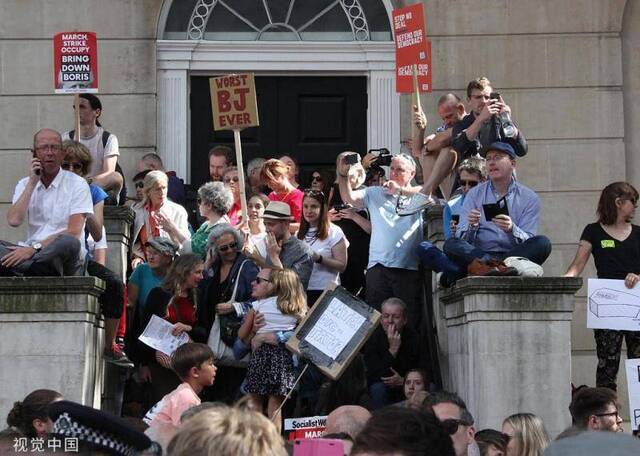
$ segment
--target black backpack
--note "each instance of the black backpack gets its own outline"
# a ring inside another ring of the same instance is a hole
[[[116,161],[116,167],[115,171],[121,175],[123,180],[123,186],[119,194],[119,201],[118,205],[124,205],[126,201],[127,194],[127,190],[126,179],[120,164]],[[111,133],[103,129],[102,139],[103,149],[106,147],[109,137]],[[75,130],[71,130],[69,133],[69,136],[72,141],[75,135]]]

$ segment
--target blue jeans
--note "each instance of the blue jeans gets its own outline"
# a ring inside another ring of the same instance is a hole
[[[535,236],[530,238],[522,243],[516,245],[510,250],[506,252],[486,252],[476,247],[464,240],[453,238],[446,241],[443,248],[445,254],[465,271],[468,265],[475,259],[487,260],[493,258],[500,260],[513,256],[526,258],[531,261],[541,266],[551,253],[551,241],[545,236]]]

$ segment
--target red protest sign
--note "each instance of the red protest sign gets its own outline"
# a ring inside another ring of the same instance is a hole
[[[253,73],[246,73],[210,78],[210,91],[213,115],[214,130],[238,130],[259,125],[256,95],[254,76]]]
[[[55,93],[98,93],[98,87],[97,39],[95,32],[63,32],[55,35],[53,40],[54,52],[54,83]]]
[[[393,19],[394,37],[396,48],[396,91],[400,93],[413,93],[413,64],[417,65],[418,71],[418,88],[420,92],[431,92],[431,44],[427,39],[422,2],[400,9],[394,10],[392,14]]]

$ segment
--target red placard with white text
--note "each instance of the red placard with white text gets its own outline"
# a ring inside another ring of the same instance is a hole
[[[54,52],[54,83],[55,93],[98,93],[98,87],[97,39],[95,32],[77,32],[62,32],[55,35],[53,40]]]
[[[396,52],[396,92],[401,93],[413,93],[413,64],[417,65],[418,71],[418,86],[419,92],[431,92],[431,44],[427,39],[424,17],[423,4],[419,3],[403,8],[394,10],[392,14]]]

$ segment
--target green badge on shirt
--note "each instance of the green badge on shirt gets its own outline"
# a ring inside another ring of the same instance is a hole
[[[601,247],[604,248],[615,248],[615,241],[613,240],[601,240]]]

